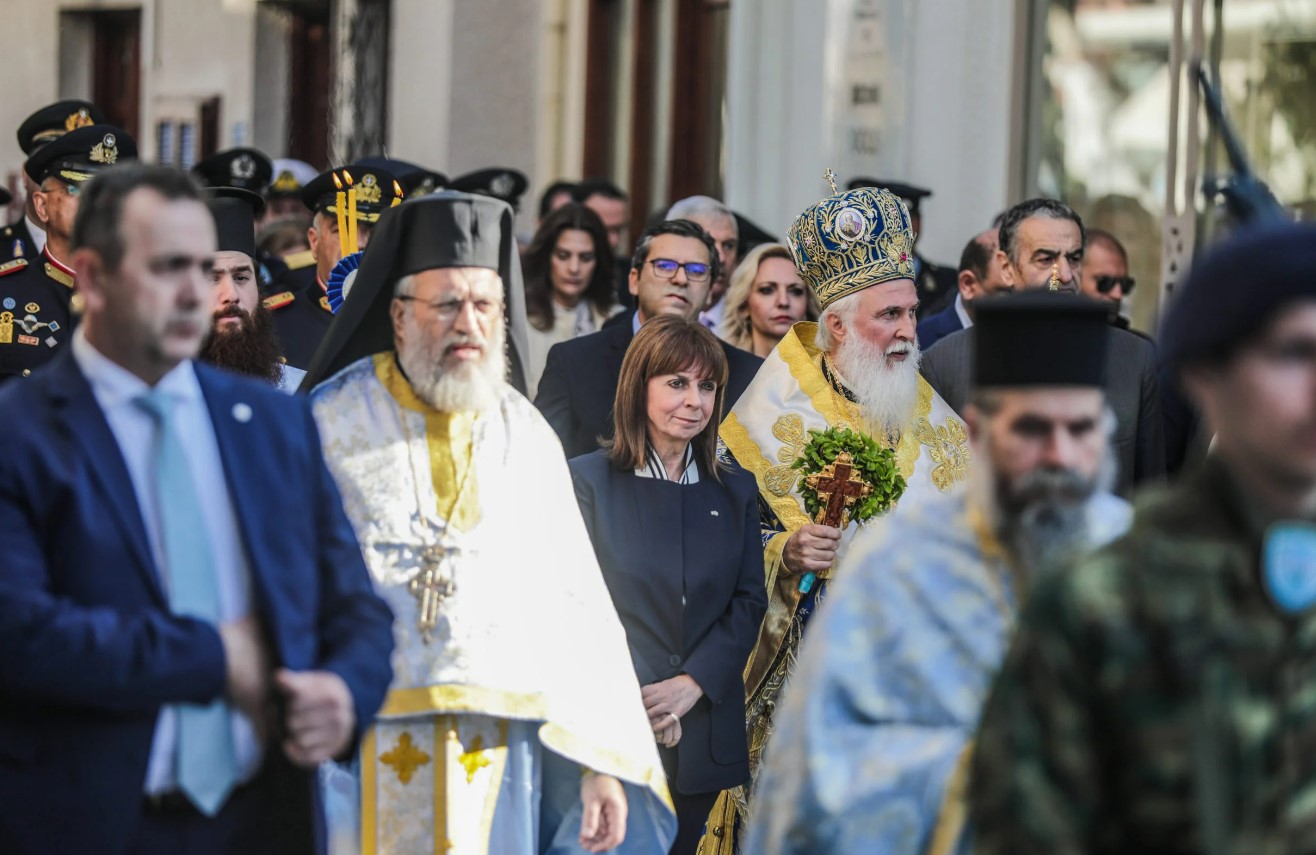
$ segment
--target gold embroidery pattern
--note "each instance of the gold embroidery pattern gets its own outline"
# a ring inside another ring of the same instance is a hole
[[[491,760],[487,757],[482,736],[478,734],[471,740],[470,748],[459,755],[458,762],[465,770],[468,785],[473,783],[476,775],[480,769],[491,766]]]
[[[791,413],[779,417],[772,428],[773,436],[785,444],[777,451],[777,459],[782,465],[771,467],[766,473],[765,482],[770,492],[779,497],[785,497],[793,491],[800,472],[791,466],[805,449],[806,442],[803,418],[799,414]]]
[[[966,427],[956,418],[948,417],[944,425],[935,426],[925,417],[919,417],[913,424],[912,431],[919,444],[927,446],[934,466],[930,476],[935,487],[942,492],[947,492],[956,484],[964,481],[967,476],[970,456]]]
[[[409,732],[404,731],[393,748],[379,756],[380,761],[394,770],[400,782],[405,785],[409,783],[418,768],[429,763],[431,759],[430,755],[419,749],[415,744]]]
[[[869,286],[896,279],[914,277],[913,234],[908,213],[902,201],[887,190],[861,188],[822,200],[798,216],[788,234],[788,244],[803,279],[816,294],[823,308],[845,295]]]

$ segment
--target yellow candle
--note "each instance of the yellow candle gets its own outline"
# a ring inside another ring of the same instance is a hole
[[[332,176],[337,191],[336,196],[336,216],[340,249],[340,255],[346,255],[345,242],[347,238],[346,201],[342,183],[335,172]]]
[[[356,191],[353,180],[349,173],[344,170],[344,177],[348,186],[347,200],[348,210],[348,248],[344,251],[348,254],[356,253],[359,249],[358,240],[358,224],[356,198]]]

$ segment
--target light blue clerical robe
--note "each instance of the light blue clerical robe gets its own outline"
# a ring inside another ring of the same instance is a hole
[[[1010,567],[971,521],[969,492],[929,499],[903,511],[898,525],[881,523],[861,535],[840,567],[829,596],[804,644],[792,681],[787,685],[758,781],[745,852],[755,855],[881,853],[885,855],[923,855],[937,836],[937,853],[966,852],[968,840],[956,818],[961,760],[974,734],[990,683],[1004,657],[1016,616],[1018,591]],[[1114,496],[1099,494],[1087,504],[1092,548],[1121,535],[1131,520],[1130,506]],[[942,815],[945,831],[935,836]]]

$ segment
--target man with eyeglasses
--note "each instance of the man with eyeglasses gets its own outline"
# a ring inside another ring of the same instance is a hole
[[[1115,492],[1126,498],[1136,485],[1161,480],[1166,472],[1164,426],[1154,344],[1145,337],[1112,325],[1107,331],[1104,390],[1118,423],[1112,440],[1119,466]],[[998,256],[1007,282],[1014,291],[1047,290],[1068,294],[1081,293],[1090,236],[1078,214],[1059,201],[1037,197],[1014,206],[1003,215],[998,236]],[[971,398],[972,352],[969,331],[963,330],[944,337],[925,353],[922,365],[924,379],[957,411],[962,411]]]
[[[395,611],[395,676],[382,710],[360,748],[360,783],[332,784],[353,773],[332,767],[329,792],[360,792],[360,805],[331,804],[330,825],[336,840],[385,855],[435,850],[533,855],[542,851],[665,853],[675,832],[675,820],[623,630],[595,558],[557,439],[542,417],[508,381],[506,289],[521,290],[512,209],[497,197],[445,191],[416,198],[384,213],[364,255],[354,285],[309,372],[310,397],[327,456],[377,589]]]
[[[720,259],[712,236],[692,220],[669,220],[647,230],[636,246],[628,282],[638,308],[628,318],[595,333],[558,344],[550,349],[535,403],[558,434],[568,459],[594,450],[612,431],[611,413],[624,354],[640,325],[659,314],[674,314],[695,320],[704,308],[710,290],[720,271]],[[750,383],[763,360],[723,342],[730,369],[725,406],[731,407]]]
[[[16,377],[26,377],[51,359],[69,339],[82,311],[82,296],[76,292],[75,274],[71,265],[73,225],[79,206],[79,197],[83,184],[104,168],[136,158],[136,144],[129,134],[115,126],[100,124],[77,128],[38,148],[23,166],[28,177],[37,187],[33,194],[34,209],[45,228],[46,243],[39,256],[31,258],[15,258],[0,266],[0,384]]]

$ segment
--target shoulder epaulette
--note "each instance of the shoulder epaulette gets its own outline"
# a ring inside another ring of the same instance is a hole
[[[28,261],[24,258],[16,258],[0,265],[0,276],[8,275],[17,271],[25,269],[28,265]]]
[[[315,263],[315,258],[313,253],[310,249],[290,254],[282,259],[289,270],[295,270],[307,267]]]
[[[262,302],[264,308],[271,311],[282,308],[293,303],[295,297],[292,291],[285,291],[265,298]]]

